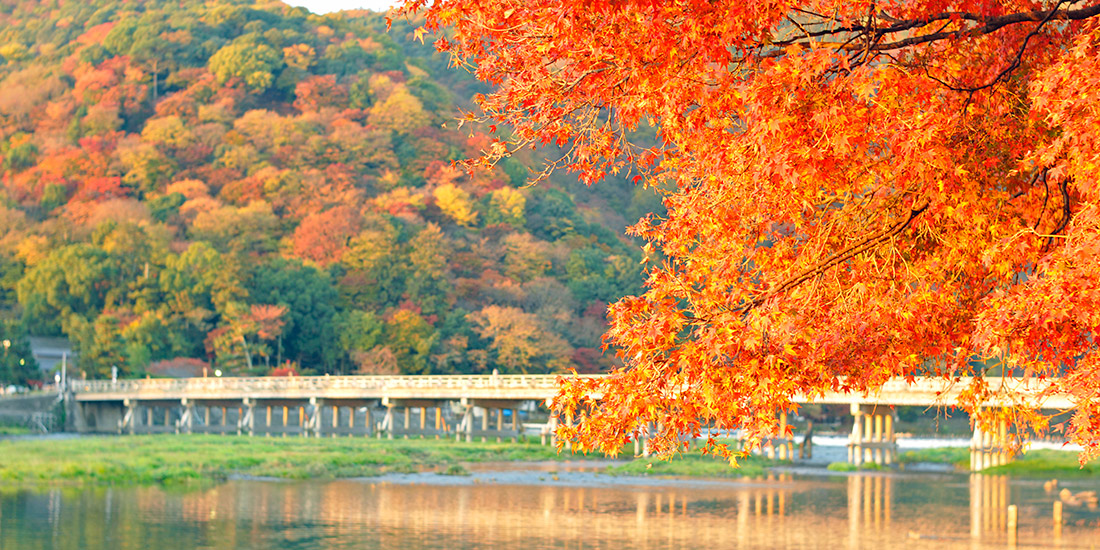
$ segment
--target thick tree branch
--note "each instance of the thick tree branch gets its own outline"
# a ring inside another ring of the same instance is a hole
[[[825,260],[789,278],[775,287],[739,308],[741,312],[747,312],[774,296],[786,292],[812,278],[841,263],[888,241],[906,229],[916,217],[922,213],[930,206],[926,200],[919,206],[912,209],[907,218],[866,237],[862,241],[834,254]]]
[[[895,20],[893,24],[880,28],[870,25],[861,24],[831,28],[806,33],[788,40],[776,41],[772,45],[781,47],[800,44],[810,44],[816,38],[854,33],[871,35],[875,43],[869,47],[871,51],[879,52],[896,50],[915,45],[948,39],[989,34],[1009,26],[1028,22],[1039,23],[1050,21],[1074,21],[1087,19],[1100,15],[1100,4],[1077,9],[1056,9],[1016,13],[993,17],[983,17],[976,14],[961,12],[947,12],[923,19]],[[970,21],[980,24],[957,30],[944,30],[927,34],[908,37],[888,42],[877,42],[883,37],[912,30],[943,21]],[[857,44],[850,40],[830,44],[838,49],[855,51],[868,48],[867,43]],[[767,56],[779,56],[785,54],[781,51],[768,52]]]

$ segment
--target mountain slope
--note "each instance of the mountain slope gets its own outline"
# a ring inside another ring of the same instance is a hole
[[[471,175],[452,166],[452,161],[477,154],[489,138],[452,121],[482,84],[446,67],[446,60],[409,37],[413,25],[399,20],[388,34],[382,16],[365,12],[319,16],[278,3],[177,1],[18,2],[0,5],[0,158],[0,307],[29,333],[70,337],[88,376],[106,376],[114,364],[131,376],[155,371],[174,358],[200,358],[231,372],[266,373],[286,361],[303,372],[534,372],[605,369],[611,362],[597,351],[606,303],[641,287],[638,247],[621,236],[625,224],[659,205],[657,198],[618,179],[590,190],[563,178],[528,188],[522,160]]]

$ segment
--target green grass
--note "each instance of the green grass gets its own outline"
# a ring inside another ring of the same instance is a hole
[[[463,466],[458,464],[455,464],[450,466],[444,470],[440,472],[441,475],[456,476],[469,476],[470,472]]]
[[[1064,451],[1043,449],[1030,451],[1017,457],[1007,465],[984,470],[983,473],[1008,475],[1016,477],[1079,477],[1100,476],[1100,461],[1094,461],[1081,466],[1078,461],[1078,453],[1074,451]],[[969,469],[969,448],[951,447],[949,448],[932,448],[905,452],[898,459],[903,463],[927,462],[950,464],[961,470]]]
[[[85,437],[55,440],[0,440],[0,487],[22,484],[78,485],[83,484],[193,486],[220,482],[231,476],[269,477],[287,479],[319,479],[373,476],[389,472],[415,472],[429,469],[448,475],[468,475],[463,464],[493,461],[537,461],[579,459],[587,457],[556,452],[553,448],[531,443],[460,443],[449,440],[383,440],[363,438],[296,438],[232,437],[209,435],[141,435],[114,437]],[[609,467],[608,473],[615,475],[638,475],[728,477],[765,475],[768,466],[779,463],[754,456],[740,461],[740,468],[732,468],[725,460],[690,453],[669,461],[654,459],[638,459]],[[601,458],[598,454],[586,458]]]
[[[20,426],[0,425],[0,436],[21,435],[26,435],[32,433],[32,430],[24,426]]]
[[[1044,478],[1057,477],[1063,478],[1094,477],[1100,477],[1100,461],[1095,460],[1081,466],[1078,460],[1078,453],[1073,451],[1063,451],[1042,449],[1030,451],[1018,457],[1012,462],[1006,465],[988,469],[982,473],[1003,474],[1018,477],[1040,477]]]
[[[889,466],[869,462],[863,463],[859,466],[845,462],[832,462],[826,467],[830,471],[843,472],[866,471],[879,471],[889,469]]]
[[[155,435],[113,437],[87,437],[59,440],[0,440],[0,483],[77,483],[186,485],[221,481],[232,475],[294,479],[374,476],[388,472],[412,472],[427,468],[445,469],[452,464],[491,461],[535,461],[580,458],[565,453],[558,455],[552,447],[523,443],[459,443],[449,440],[382,440],[362,438],[286,438]]]
[[[769,466],[780,464],[778,462],[754,456],[739,459],[737,468],[732,467],[728,461],[715,457],[690,454],[678,456],[670,460],[664,460],[656,458],[639,458],[625,464],[608,466],[607,473],[614,475],[637,475],[703,477],[722,477],[726,478],[743,477],[754,477],[766,474]]]
[[[951,464],[959,468],[969,468],[970,454],[969,448],[963,447],[937,447],[904,452],[898,459],[899,463],[906,464],[925,462],[930,463]]]

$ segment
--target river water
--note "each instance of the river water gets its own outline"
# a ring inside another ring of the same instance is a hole
[[[1017,548],[1100,548],[1100,511],[1070,502],[1064,505],[1064,527],[1056,530],[1051,515],[1058,493],[1045,491],[1041,482],[1015,481],[999,476],[940,473],[859,473],[850,475],[813,471],[793,471],[750,480],[678,480],[609,477],[588,465],[487,465],[465,477],[427,473],[354,480],[292,482],[238,479],[203,490],[175,491],[155,487],[20,489],[0,487],[0,549],[159,550],[182,549],[383,549],[582,548],[600,549],[799,548],[891,550],[921,548],[1001,549],[1012,544],[1006,525],[1006,505],[1018,505]],[[1073,493],[1098,489],[1100,479],[1062,483]]]

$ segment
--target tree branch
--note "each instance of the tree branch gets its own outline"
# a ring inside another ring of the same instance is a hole
[[[911,210],[908,217],[878,232],[868,236],[858,243],[838,252],[830,257],[786,280],[767,292],[738,308],[743,313],[756,307],[772,297],[789,290],[841,263],[892,239],[906,229],[916,217],[929,208],[929,202],[925,201],[919,206]]]
[[[897,20],[889,26],[881,28],[861,24],[827,29],[804,34],[789,40],[777,41],[772,45],[781,47],[798,44],[807,44],[817,37],[850,33],[865,34],[873,34],[876,42],[869,50],[879,52],[896,50],[915,45],[960,37],[989,34],[1011,25],[1033,22],[1042,24],[1049,21],[1070,21],[1083,20],[1100,15],[1100,4],[1078,9],[1057,9],[1022,12],[993,17],[984,17],[977,14],[962,12],[947,12],[923,19]],[[980,24],[969,28],[950,31],[939,31],[928,34],[908,37],[891,42],[877,43],[878,39],[894,34],[920,28],[940,21],[970,21]],[[867,48],[866,44],[853,44],[850,39],[843,42],[825,43],[842,50],[861,50]],[[777,56],[784,55],[783,51],[768,52],[765,56]]]

